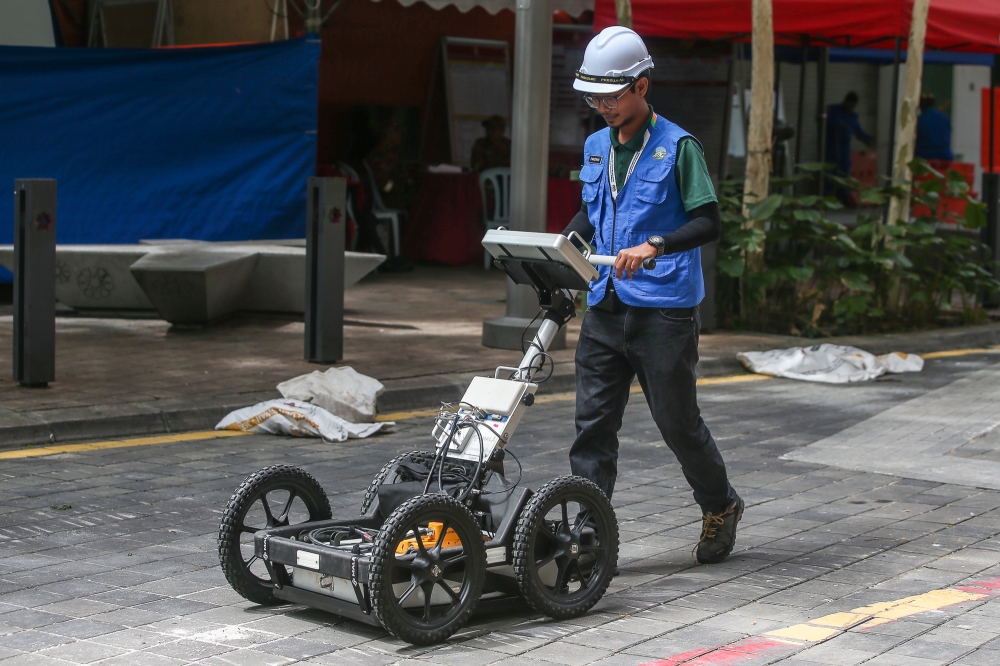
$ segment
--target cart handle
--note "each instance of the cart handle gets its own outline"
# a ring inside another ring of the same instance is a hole
[[[616,256],[606,255],[599,255],[593,254],[590,244],[576,231],[571,231],[568,236],[571,241],[578,240],[578,247],[585,258],[593,265],[610,266],[614,266],[617,258]],[[645,270],[651,270],[656,267],[656,262],[655,258],[648,258],[643,261],[642,266]]]

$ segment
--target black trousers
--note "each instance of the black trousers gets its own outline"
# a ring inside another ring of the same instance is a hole
[[[611,311],[591,308],[585,316],[576,352],[576,439],[570,451],[571,473],[593,480],[611,498],[616,479],[619,442],[617,434],[621,427],[632,381],[637,376],[655,422],[664,440],[676,457],[699,505],[705,511],[720,512],[738,497],[729,483],[724,462],[715,442],[701,417],[696,398],[696,374],[700,320],[698,309],[666,310],[626,306],[620,303]]]

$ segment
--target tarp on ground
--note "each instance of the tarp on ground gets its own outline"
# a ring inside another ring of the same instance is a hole
[[[12,193],[15,178],[58,178],[58,241],[62,243],[132,243],[141,239],[180,238],[207,240],[273,239],[304,236],[306,179],[315,172],[319,41],[302,39],[271,43],[198,48],[156,49],[103,49],[0,47],[0,187]],[[0,206],[0,243],[12,243],[13,201]]]
[[[774,33],[776,43],[799,44],[803,35],[807,35],[818,45],[884,48],[893,46],[893,40],[899,36],[905,43],[908,38],[913,0],[773,0]],[[642,36],[688,39],[737,39],[751,34],[751,0],[631,0],[634,29]],[[930,49],[982,52],[1000,52],[1000,0],[931,0],[925,46]],[[617,23],[614,0],[596,0],[594,29],[598,30]]]

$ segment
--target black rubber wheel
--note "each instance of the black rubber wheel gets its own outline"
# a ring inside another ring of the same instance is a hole
[[[610,501],[594,483],[581,477],[566,476],[552,480],[541,488],[531,497],[520,515],[515,532],[513,551],[513,565],[516,581],[523,596],[534,609],[555,619],[565,619],[582,615],[597,603],[608,588],[617,564],[619,544],[618,525]]]
[[[374,615],[387,630],[400,639],[416,644],[433,644],[443,641],[464,625],[477,606],[485,576],[485,549],[483,535],[477,522],[468,510],[454,498],[441,494],[427,494],[409,499],[390,514],[376,538],[370,559],[369,584]],[[438,523],[436,537],[428,544],[412,538],[417,533],[429,534],[430,523]],[[409,548],[399,546],[408,539],[412,542]]]
[[[284,465],[276,465],[261,469],[249,476],[237,489],[230,499],[222,518],[219,534],[219,559],[226,578],[235,591],[248,600],[263,605],[282,603],[273,595],[273,581],[264,563],[254,553],[254,532],[264,529],[332,518],[327,494],[316,479],[300,468]]]
[[[367,489],[362,502],[360,514],[364,515],[367,514],[369,508],[377,496],[379,487],[384,483],[392,484],[399,482],[399,477],[397,473],[399,463],[415,457],[428,462],[434,457],[434,453],[421,451],[412,451],[400,455],[387,462],[373,478]]]

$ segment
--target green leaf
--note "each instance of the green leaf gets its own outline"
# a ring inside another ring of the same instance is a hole
[[[889,224],[884,226],[883,230],[886,235],[895,237],[904,235],[908,232],[906,226],[902,225]]]
[[[793,212],[793,217],[797,220],[801,221],[818,222],[822,219],[819,211],[812,209],[798,209]]]
[[[873,290],[868,281],[868,279],[864,274],[853,272],[845,272],[840,277],[842,283],[849,289],[869,292]]]
[[[726,259],[718,259],[717,264],[718,268],[731,277],[741,277],[745,270],[745,261],[741,258],[728,258]]]
[[[749,219],[753,220],[762,221],[768,220],[780,206],[783,200],[783,195],[775,194],[767,197],[750,205],[748,209],[749,215]]]
[[[865,202],[882,205],[886,198],[879,188],[865,188],[860,194],[860,199]]]
[[[796,280],[808,280],[814,273],[814,266],[804,266],[802,267],[789,267],[787,270],[790,277]]]
[[[799,198],[795,203],[795,204],[804,208],[808,208],[816,205],[820,198],[815,195],[810,195]]]
[[[964,214],[965,226],[975,229],[985,227],[987,222],[985,211],[985,205],[979,202],[972,201],[967,204]]]

